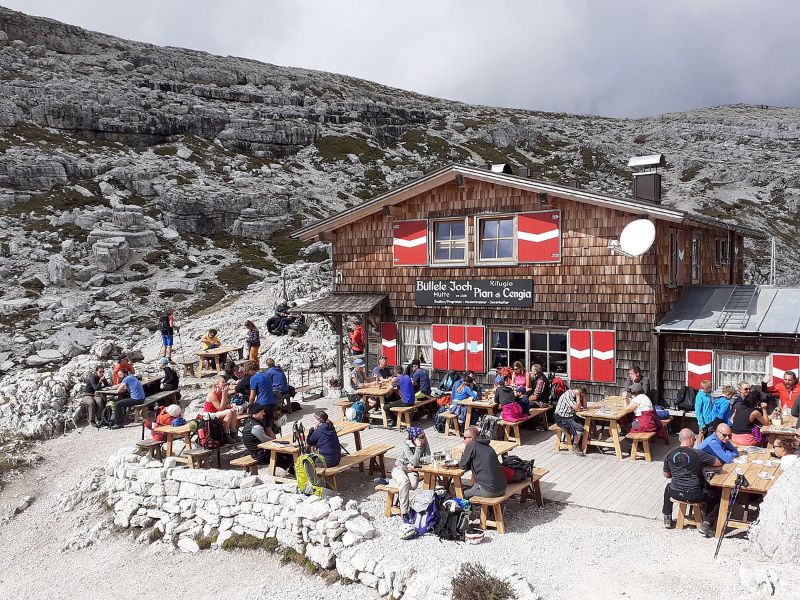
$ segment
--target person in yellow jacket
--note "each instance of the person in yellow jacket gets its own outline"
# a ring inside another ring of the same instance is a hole
[[[221,346],[221,342],[217,336],[218,333],[216,329],[209,329],[206,335],[205,335],[200,339],[202,350],[208,350],[220,347]]]

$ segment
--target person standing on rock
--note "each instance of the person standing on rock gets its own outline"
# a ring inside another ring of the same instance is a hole
[[[158,325],[162,338],[163,356],[169,359],[172,355],[173,341],[174,333],[180,329],[174,319],[174,311],[172,307],[167,307],[163,314],[159,318]]]
[[[105,372],[103,365],[99,365],[95,368],[95,372],[87,378],[83,392],[83,404],[86,408],[88,413],[88,421],[93,425],[98,425],[101,413],[104,407],[103,396],[99,394],[99,390],[110,385],[104,374]]]
[[[259,354],[260,344],[260,334],[258,329],[252,321],[246,320],[244,324],[248,332],[246,336],[245,343],[248,354],[248,359],[256,364],[256,369],[260,368]]]
[[[115,402],[114,409],[114,424],[110,429],[120,429],[124,427],[125,413],[125,409],[145,403],[146,396],[141,383],[137,377],[132,374],[128,374],[117,387],[117,393],[120,395],[127,391],[130,397],[119,399]]]

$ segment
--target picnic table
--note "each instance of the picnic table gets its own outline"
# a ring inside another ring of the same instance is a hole
[[[434,489],[437,478],[441,478],[445,486],[448,488],[451,480],[453,483],[456,497],[463,498],[463,486],[461,478],[467,471],[457,466],[453,467],[447,467],[443,464],[443,460],[438,463],[435,467],[433,464],[423,465],[416,470],[422,474],[424,489]],[[490,445],[501,458],[516,447],[516,443],[507,441],[492,440]],[[449,450],[454,460],[458,460],[461,456],[466,446],[467,445],[463,442]]]
[[[182,438],[186,449],[192,449],[191,438],[191,429],[189,423],[178,426],[166,425],[155,428],[155,432],[166,434],[166,456],[168,457],[173,456],[173,443],[176,438]],[[176,459],[186,461],[180,457],[176,457]]]
[[[162,376],[149,376],[147,377],[143,377],[140,381],[144,390],[146,395],[159,391],[159,385],[162,380]],[[118,391],[117,392],[118,385],[112,385],[101,389],[96,392],[105,397],[110,397],[115,396],[118,398],[122,397]],[[128,393],[126,390],[124,394]]]
[[[389,381],[385,381],[378,384],[374,384],[359,388],[354,392],[365,397],[375,397],[380,403],[381,416],[383,421],[383,425],[388,428],[388,420],[384,406],[385,405],[387,396],[392,393],[394,389]],[[368,420],[371,418],[371,414],[367,413]]]
[[[499,408],[498,404],[492,399],[488,400],[483,400],[479,401],[475,400],[460,400],[457,404],[461,406],[465,406],[467,409],[465,420],[465,426],[468,427],[472,422],[472,416],[473,410],[481,410],[485,411],[490,415],[494,415],[495,411]]]
[[[590,403],[587,410],[575,413],[584,419],[584,432],[581,450],[585,453],[589,444],[602,448],[614,448],[617,460],[622,460],[622,452],[620,438],[619,420],[626,416],[624,398],[617,396],[612,396],[598,403]],[[597,421],[606,422],[613,441],[592,440],[589,435]]]
[[[213,361],[218,374],[222,369],[222,367],[226,361],[229,353],[237,352],[240,360],[243,359],[243,346],[221,346],[216,348],[205,350],[201,350],[194,353],[199,357],[198,374],[198,378],[202,378],[203,374],[203,368],[205,361]]]
[[[790,416],[783,417],[781,426],[770,425],[761,427],[762,436],[765,436],[768,442],[767,449],[772,449],[773,446],[776,439],[781,438],[790,438],[794,436],[796,430],[797,418]]]
[[[270,455],[269,474],[274,477],[278,454],[290,454],[294,463],[300,455],[300,449],[292,440],[293,436],[291,433],[280,437],[275,440],[264,442],[258,445],[259,448],[270,451]],[[362,450],[361,437],[360,433],[369,427],[369,423],[360,423],[345,421],[331,421],[335,428],[340,439],[344,436],[352,434],[354,437],[356,451]],[[360,470],[363,470],[363,465],[360,465]]]
[[[730,500],[737,476],[736,469],[741,468],[749,485],[740,489],[740,493],[744,493],[765,495],[770,489],[781,473],[780,466],[780,460],[772,458],[769,450],[755,453],[741,453],[747,457],[747,462],[741,463],[735,462],[723,465],[720,472],[711,479],[710,485],[722,488],[722,495],[716,527],[716,537],[721,537],[724,533],[725,520],[730,506]],[[739,529],[749,529],[749,522],[730,519],[727,526]],[[768,460],[772,460],[772,466],[765,466]],[[763,472],[767,477],[758,476]]]

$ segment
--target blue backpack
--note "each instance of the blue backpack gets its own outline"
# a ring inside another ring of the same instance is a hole
[[[414,495],[410,505],[410,510],[403,518],[404,523],[412,525],[416,531],[416,537],[424,535],[429,532],[434,530],[440,518],[438,500],[433,490],[417,490]]]
[[[366,406],[363,399],[359,399],[346,409],[346,420],[353,422],[362,422],[364,418],[366,411]]]

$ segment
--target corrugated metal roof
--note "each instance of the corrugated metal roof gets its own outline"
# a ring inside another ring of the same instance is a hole
[[[757,286],[756,294],[748,311],[748,317],[743,326],[736,323],[719,324],[727,302],[736,286],[692,286],[655,328],[660,332],[713,332],[731,334],[756,335],[800,335],[800,288],[784,288],[764,286]]]
[[[383,301],[387,298],[387,294],[362,294],[334,293],[329,295],[294,308],[292,308],[292,312],[318,314],[357,314],[357,315],[369,313]]]

